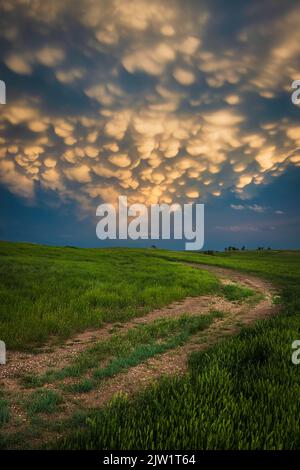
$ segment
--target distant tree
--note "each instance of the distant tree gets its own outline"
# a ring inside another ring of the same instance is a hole
[[[155,245],[151,245],[151,246],[152,249],[156,249],[156,246]]]
[[[242,246],[241,250],[244,251],[245,251],[246,247],[244,246]]]
[[[210,255],[214,255],[214,251],[212,250],[207,250],[202,252],[205,254]]]

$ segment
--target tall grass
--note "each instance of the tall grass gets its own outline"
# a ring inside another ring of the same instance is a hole
[[[105,322],[124,321],[130,318],[143,315],[149,311],[190,295],[209,294],[219,289],[219,283],[213,275],[203,272],[197,272],[179,264],[171,264],[167,260],[148,257],[147,250],[93,249],[59,248],[18,243],[0,242],[0,336],[10,349],[30,349],[45,342],[50,336],[65,337],[89,327],[99,327]]]
[[[62,397],[52,390],[40,390],[33,392],[30,396],[27,401],[26,406],[30,414],[41,413],[53,413],[58,410],[58,406],[63,402]]]
[[[245,329],[238,335],[215,346],[204,352],[194,353],[190,358],[188,375],[180,378],[164,379],[157,385],[150,387],[134,399],[118,396],[106,407],[91,415],[85,424],[84,430],[76,432],[55,446],[66,449],[201,449],[300,449],[300,377],[299,368],[291,363],[291,344],[294,339],[299,339],[300,321],[300,253],[269,253],[260,258],[260,254],[241,254],[234,257],[216,256],[209,262],[262,273],[282,287],[282,313],[270,320],[262,320],[250,328]],[[194,260],[198,255],[201,260],[207,257],[194,254]],[[292,266],[286,271],[290,260]]]
[[[286,449],[298,449],[300,444],[299,411],[299,371],[291,364],[290,357],[289,336],[291,332],[284,329],[279,333],[271,321],[267,331],[265,325],[259,325],[255,328],[244,332],[239,336],[221,344],[206,353],[193,354],[190,361],[190,372],[186,377],[162,380],[160,384],[149,388],[133,401],[121,396],[89,419],[83,432],[78,432],[62,443],[61,448],[100,449]]]

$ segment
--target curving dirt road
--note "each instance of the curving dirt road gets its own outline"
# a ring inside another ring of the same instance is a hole
[[[170,375],[186,373],[187,367],[187,359],[191,352],[205,349],[226,336],[237,333],[242,326],[275,314],[279,311],[279,307],[273,303],[273,298],[277,293],[274,287],[267,281],[256,276],[238,271],[208,265],[185,263],[196,269],[207,270],[215,274],[224,284],[235,283],[251,288],[261,295],[260,300],[255,303],[249,301],[229,301],[219,296],[210,296],[188,297],[179,302],[174,302],[168,306],[151,312],[146,315],[122,324],[120,329],[122,333],[139,324],[150,323],[158,318],[177,317],[187,312],[191,315],[197,315],[206,314],[213,310],[218,310],[224,313],[223,318],[217,318],[206,330],[196,334],[185,345],[156,356],[140,364],[103,381],[99,387],[86,393],[74,394],[68,393],[63,410],[59,413],[45,418],[53,421],[70,418],[75,410],[100,407],[109,401],[115,393],[120,392],[132,395],[163,375]],[[61,368],[69,364],[78,354],[98,341],[105,339],[118,331],[110,324],[96,330],[89,330],[77,335],[58,346],[47,346],[37,354],[14,352],[8,353],[8,364],[0,367],[0,384],[3,391],[8,393],[11,398],[12,419],[7,428],[7,432],[14,433],[22,420],[25,429],[28,424],[28,418],[26,414],[18,404],[18,396],[28,397],[32,390],[23,388],[21,378],[27,374],[42,374],[51,367]],[[49,388],[59,390],[59,382],[45,386]],[[31,444],[38,446],[43,438],[36,437]]]
[[[278,308],[273,304],[272,299],[277,292],[271,283],[261,278],[238,271],[209,265],[190,263],[185,264],[197,269],[208,270],[220,278],[223,283],[235,282],[248,287],[263,295],[264,299],[252,308],[228,301],[222,297],[216,296],[208,296],[188,297],[181,301],[172,303],[166,307],[152,311],[144,316],[116,325],[121,326],[123,332],[139,324],[150,323],[158,318],[179,316],[184,313],[197,314],[205,314],[211,310],[219,310],[237,317],[245,324],[249,323],[259,318],[264,318],[277,312]],[[116,329],[112,329],[113,324],[108,324],[98,329],[91,329],[72,337],[59,346],[47,345],[37,354],[15,351],[7,353],[7,364],[0,367],[0,383],[9,385],[9,380],[28,373],[42,373],[45,369],[57,366],[63,367],[71,361],[74,357],[97,341],[108,338]],[[223,320],[216,323],[222,324]]]

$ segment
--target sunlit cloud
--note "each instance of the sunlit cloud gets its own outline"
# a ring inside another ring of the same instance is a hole
[[[0,7],[0,39],[3,43],[3,69],[16,84],[0,117],[0,182],[12,192],[24,198],[33,199],[38,188],[55,191],[63,201],[70,199],[76,201],[84,211],[94,210],[99,200],[114,202],[119,194],[126,194],[130,202],[153,203],[217,199],[229,190],[242,200],[251,197],[251,186],[258,187],[283,173],[289,165],[300,166],[300,122],[290,101],[291,81],[300,76],[299,27],[300,7],[293,3],[262,19],[247,5],[238,7],[243,18],[251,18],[230,34],[214,30],[214,18],[219,15],[219,21],[226,21],[226,12],[219,10],[207,1],[198,2],[125,0],[67,2],[38,0],[29,4],[26,0],[3,1]],[[237,204],[233,209],[263,212],[266,208],[253,204]],[[286,107],[279,106],[283,99]]]

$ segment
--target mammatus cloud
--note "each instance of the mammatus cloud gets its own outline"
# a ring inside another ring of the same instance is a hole
[[[271,177],[281,175],[289,164],[300,166],[300,110],[297,118],[290,99],[292,81],[300,76],[299,30],[300,8],[297,2],[289,2],[271,15],[266,15],[264,5],[273,3],[268,0],[241,7],[241,26],[227,35],[222,29],[214,30],[216,15],[221,22],[230,24],[230,11],[218,8],[218,2],[199,2],[124,0],[41,1],[4,0],[0,6],[1,39],[3,46],[3,69],[15,84],[0,118],[0,181],[14,193],[32,200],[37,187],[57,192],[63,200],[76,200],[83,210],[94,210],[100,199],[114,203],[120,194],[127,195],[130,202],[150,203],[188,201],[219,197],[226,191],[234,191],[238,197],[247,198],[247,188],[264,183]],[[254,205],[247,205],[248,209],[259,212],[265,209]]]

